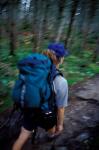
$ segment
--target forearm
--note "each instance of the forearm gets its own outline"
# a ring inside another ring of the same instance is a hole
[[[58,127],[62,126],[63,128],[64,118],[64,112],[65,108],[63,107],[59,108],[58,107],[57,114],[57,127]]]
[[[55,136],[61,133],[63,129],[64,117],[64,112],[65,108],[63,107],[59,108],[57,110],[57,122],[56,126],[55,126],[52,128],[50,128],[52,129],[47,132],[52,135],[54,134]]]

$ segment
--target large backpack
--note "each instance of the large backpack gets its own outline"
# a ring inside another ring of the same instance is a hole
[[[56,75],[60,74],[59,72],[48,57],[42,54],[36,53],[34,53],[21,60],[18,64],[19,74],[18,80],[15,83],[12,94],[13,101],[17,103],[22,107],[36,108],[40,108],[45,111],[51,110],[55,108],[55,94],[53,88],[53,79],[54,79]]]

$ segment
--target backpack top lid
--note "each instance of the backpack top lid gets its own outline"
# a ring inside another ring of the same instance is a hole
[[[43,71],[47,72],[47,74],[48,74],[51,67],[52,62],[51,61],[48,57],[42,54],[36,53],[34,53],[30,55],[20,61],[19,60],[18,66],[18,70],[19,68],[20,73],[28,74],[29,73],[34,75],[35,71],[36,73],[38,69],[38,75],[39,73],[42,74],[42,71],[45,72]],[[44,76],[44,72],[43,74]],[[40,72],[39,71],[40,69]],[[46,75],[46,73],[45,74]]]

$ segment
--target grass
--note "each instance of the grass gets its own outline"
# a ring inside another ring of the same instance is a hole
[[[67,58],[65,60],[63,66],[62,64],[60,69],[63,71],[64,75],[67,79],[70,86],[75,84],[80,81],[84,80],[86,78],[94,76],[94,75],[99,73],[99,67],[97,63],[93,63],[92,60],[92,52],[86,51],[82,54],[82,58],[78,56],[72,55],[71,55]]]

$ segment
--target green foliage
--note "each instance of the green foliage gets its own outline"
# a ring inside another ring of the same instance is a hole
[[[95,73],[98,74],[99,72],[99,65],[92,63],[89,65],[90,70]]]
[[[1,108],[0,106],[0,113],[4,111],[13,105],[11,100],[9,96],[3,99],[4,103],[2,106]]]
[[[92,33],[88,34],[87,38],[87,42],[91,44],[97,43],[96,42],[96,41],[98,37],[97,33]]]
[[[82,58],[78,56],[72,55],[71,55],[65,59],[63,66],[62,64],[60,68],[63,72],[65,77],[67,78],[69,85],[72,85],[76,83],[85,79],[85,78],[94,76],[97,73],[99,73],[99,67],[96,63],[92,63],[92,59],[93,53],[90,51],[84,51],[82,54]]]
[[[21,24],[20,29],[25,31],[29,31],[30,30],[32,26],[29,21],[25,18],[24,18],[23,22]]]
[[[0,99],[4,101],[4,104],[0,108],[0,112],[11,106],[12,106],[11,95],[12,88],[14,84],[15,79],[17,78],[18,72],[16,65],[18,61],[22,58],[26,56],[32,52],[32,48],[30,44],[26,44],[25,42],[21,43],[20,44],[18,48],[16,50],[16,55],[14,56],[9,56],[8,49],[9,49],[8,45],[8,41],[2,40],[2,51],[0,51],[0,85],[1,85],[0,89],[0,93],[4,93],[3,96],[4,97],[0,96]],[[64,62],[60,67],[61,70],[68,81],[68,82],[70,86],[75,84],[78,82],[82,81],[86,78],[91,77],[97,73],[99,73],[99,68],[97,64],[92,62],[93,58],[93,52],[91,51],[85,50],[81,50],[79,49],[80,45],[80,40],[72,46],[72,51],[73,51],[69,57],[65,58]],[[47,41],[49,40],[45,40],[43,46],[40,51],[46,50],[46,48],[49,42]],[[20,39],[24,41],[24,38]],[[78,50],[75,50],[76,49]]]
[[[0,108],[0,112],[4,111],[6,109],[11,106],[12,106],[11,94],[12,88],[14,84],[15,79],[17,78],[18,74],[17,66],[16,66],[18,61],[22,58],[28,55],[32,50],[32,48],[30,47],[28,47],[24,44],[19,47],[21,48],[17,48],[16,51],[16,55],[14,56],[9,56],[9,52],[8,49],[9,49],[8,45],[8,41],[4,40],[2,40],[2,51],[0,51],[0,98],[1,102],[3,99],[4,103],[1,108],[1,105]]]
[[[81,55],[82,55],[82,50],[81,43],[82,41],[81,40],[77,40],[75,43],[75,41],[73,42],[71,47],[70,48],[73,54],[76,55],[77,54],[78,56],[78,54]]]

